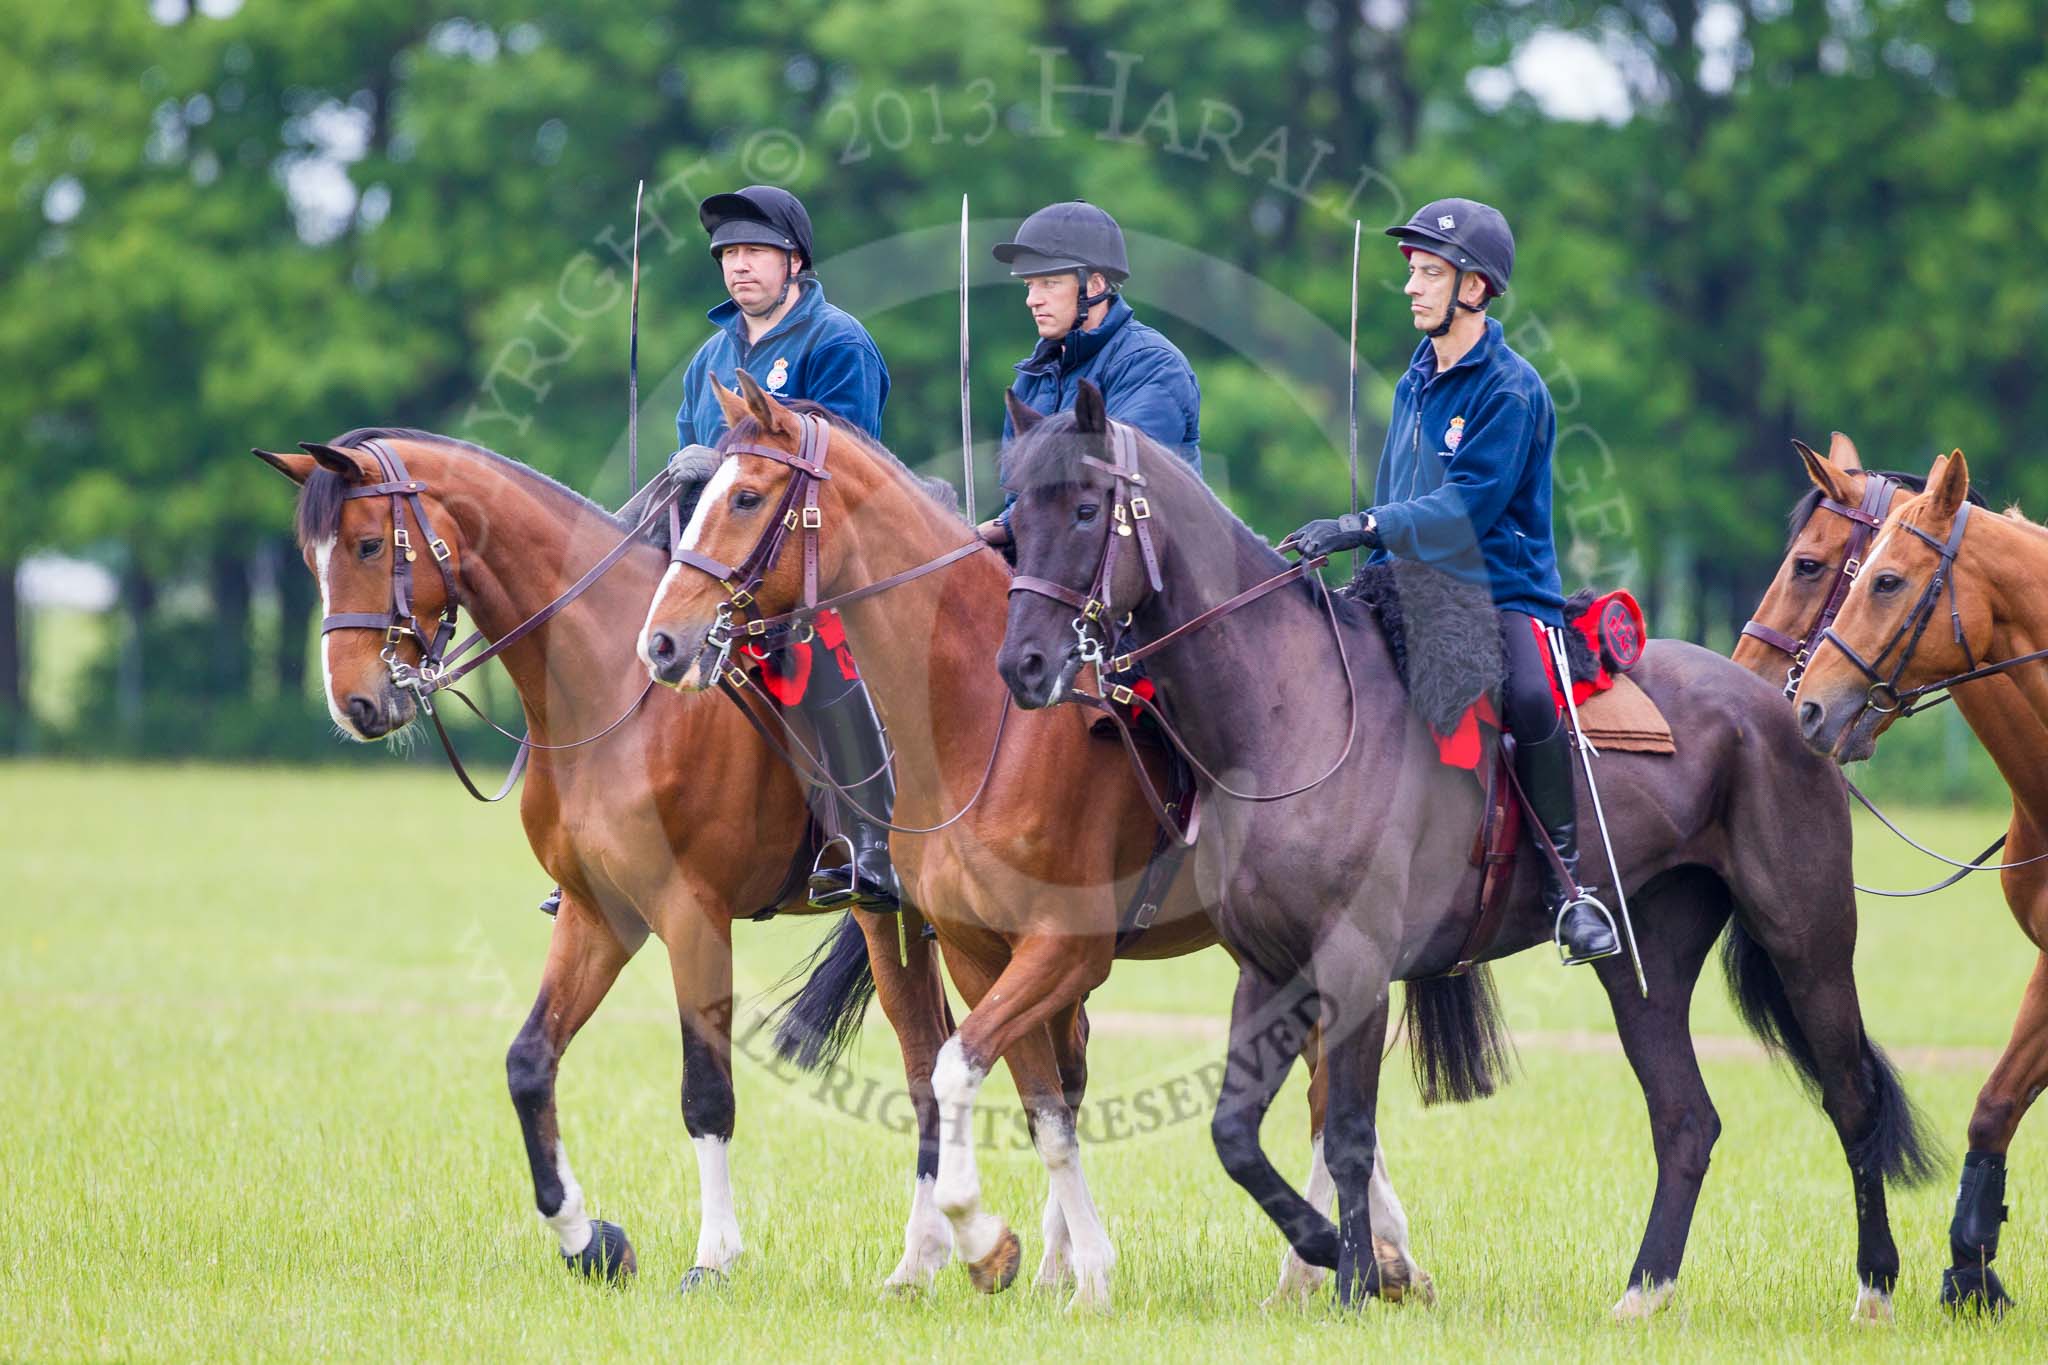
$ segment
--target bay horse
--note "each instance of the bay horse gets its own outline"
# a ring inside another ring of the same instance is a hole
[[[2024,657],[2048,643],[2048,612],[2042,608],[2042,587],[2048,580],[2048,532],[2012,511],[2002,515],[1978,509],[1964,455],[1959,451],[1937,459],[1920,493],[1899,496],[1846,597],[1826,642],[1815,649],[1795,695],[1803,733],[1814,750],[1846,762],[1871,756],[1880,735],[1905,711],[1913,690]],[[2048,673],[2038,666],[2019,666],[1955,684],[1952,698],[2009,785],[2014,806],[2000,874],[2004,898],[2021,929],[2040,952],[2006,1046],[1981,1088],[1967,1128],[1967,1147],[1950,1234],[1952,1262],[1942,1278],[1943,1303],[2001,1313],[2012,1301],[1991,1264],[1998,1250],[2008,1150],[2023,1116],[2048,1083],[2048,803]],[[1832,497],[1857,491],[1843,472],[1814,466],[1815,480],[1828,479]],[[1869,676],[1848,652],[1899,670],[1887,683]],[[1920,632],[1910,644],[1895,631],[1910,620]]]
[[[1074,1281],[1069,1308],[1108,1308],[1115,1253],[1083,1174],[1076,1118],[1088,1077],[1081,1000],[1107,978],[1119,949],[1120,912],[1146,866],[1156,830],[1123,751],[1070,712],[1011,714],[993,669],[1002,630],[1008,567],[892,455],[812,404],[783,405],[740,371],[741,393],[718,392],[730,430],[719,448],[727,454],[682,533],[680,553],[647,609],[640,650],[654,679],[690,690],[716,685],[721,671],[708,665],[714,628],[739,603],[761,623],[799,607],[805,578],[833,596],[888,581],[902,569],[950,558],[944,568],[836,607],[893,746],[898,795],[892,851],[904,894],[928,916],[968,1013],[940,1051],[933,1081],[944,1123],[936,1194],[975,1287],[989,1293],[1010,1283],[1022,1253],[1015,1232],[982,1202],[973,1135],[977,1092],[998,1057],[1008,1064],[1053,1190],[1044,1210],[1040,1286]],[[1184,867],[1159,898],[1156,918],[1122,953],[1147,960],[1179,956],[1218,942]],[[1390,1289],[1433,1292],[1408,1250],[1406,1218],[1381,1162],[1368,1174]],[[693,567],[753,563],[779,523],[797,530],[799,476],[815,494],[815,528],[802,553],[774,554],[749,590],[731,576]],[[1302,1035],[1287,1054],[1311,1062],[1312,1190],[1327,1199],[1321,1116],[1325,1101],[1313,1036]],[[1306,1296],[1334,1260],[1334,1249],[1286,1258],[1274,1300]]]
[[[1481,874],[1467,862],[1482,799],[1469,774],[1444,766],[1367,611],[1298,572],[1153,441],[1108,423],[1099,394],[1085,383],[1073,411],[1044,419],[1012,409],[1020,433],[1009,454],[1019,575],[1092,600],[1158,647],[1148,662],[1161,710],[1206,769],[1207,818],[1222,836],[1196,850],[1197,870],[1225,941],[1241,959],[1223,1090],[1211,1131],[1222,1163],[1298,1247],[1337,1237],[1339,1301],[1350,1305],[1378,1292],[1364,1179],[1376,1152],[1375,1112],[1390,982],[1431,978],[1457,963]],[[1849,1165],[1858,1235],[1856,1319],[1887,1320],[1900,1262],[1886,1213],[1885,1182],[1927,1177],[1922,1131],[1890,1063],[1865,1032],[1852,970],[1856,922],[1844,780],[1824,759],[1799,751],[1792,715],[1769,686],[1724,659],[1682,641],[1654,640],[1631,675],[1673,721],[1680,742],[1671,757],[1609,751],[1597,761],[1614,848],[1639,932],[1646,996],[1621,956],[1594,965],[1647,1103],[1658,1174],[1647,1227],[1615,1316],[1653,1313],[1672,1293],[1719,1119],[1703,1084],[1687,1022],[1691,993],[1715,939],[1728,931],[1724,965],[1748,1026],[1791,1061],[1834,1125]],[[1320,1024],[1330,1089],[1325,1134],[1340,1218],[1334,1229],[1276,1173],[1260,1147],[1259,1126],[1282,1073],[1270,1055],[1309,1022]],[[1089,638],[1065,600],[1032,590],[1013,594],[1000,668],[1018,705],[1043,708],[1072,688]],[[1492,955],[1552,942],[1536,868],[1522,860]],[[1278,588],[1221,616],[1211,609],[1264,584]],[[1134,524],[1153,549],[1112,556]],[[1585,865],[1606,869],[1606,849],[1588,846]],[[1580,830],[1599,831],[1582,790]]]
[[[571,1269],[610,1279],[635,1273],[636,1253],[618,1224],[592,1218],[561,1139],[554,1088],[562,1054],[650,933],[664,945],[675,985],[684,1063],[680,1104],[700,1172],[700,1235],[684,1291],[726,1274],[743,1249],[728,1169],[736,1117],[731,1065],[733,923],[765,909],[804,913],[803,879],[788,875],[805,844],[808,815],[798,781],[726,699],[650,694],[633,654],[634,632],[667,561],[663,550],[642,540],[568,605],[499,655],[517,690],[533,746],[519,811],[536,859],[563,890],[537,997],[506,1056],[508,1084],[532,1172],[535,1203]],[[632,526],[531,468],[467,442],[406,428],[360,428],[297,453],[253,452],[298,484],[297,536],[330,622],[320,641],[325,697],[335,726],[358,742],[395,734],[416,717],[417,697],[393,680],[422,662],[420,631],[387,644],[396,583],[409,582],[413,623],[455,617],[448,586],[485,638],[504,641],[632,534]],[[921,1289],[951,1257],[949,1230],[932,1203],[938,1135],[930,1068],[950,1025],[934,953],[912,932],[900,963],[897,927],[872,914],[849,914],[827,946],[812,983],[836,1000],[872,964],[874,989],[898,1038],[918,1122],[916,1174],[903,1256],[887,1284]],[[430,834],[371,828],[401,887],[405,860],[448,854]],[[395,470],[411,497],[386,497]]]

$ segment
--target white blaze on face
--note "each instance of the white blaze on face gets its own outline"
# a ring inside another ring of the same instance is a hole
[[[334,679],[331,664],[331,647],[332,635],[322,629],[320,648],[323,677],[323,693],[331,718],[338,727],[357,740],[368,740],[354,725],[336,699]],[[333,613],[329,582],[331,560],[336,544],[335,538],[330,537],[317,543],[314,548],[316,571],[320,593],[323,618]]]
[[[728,456],[700,494],[689,522],[682,532],[679,548],[692,550],[696,548],[711,507],[724,498],[738,474],[738,456]],[[638,642],[639,657],[645,662],[652,663],[651,637],[656,615],[666,601],[670,588],[678,578],[684,565],[672,562],[659,584]]]

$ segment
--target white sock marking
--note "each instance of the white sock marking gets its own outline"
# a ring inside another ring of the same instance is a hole
[[[941,1145],[938,1176],[934,1193],[937,1206],[952,1225],[956,1252],[964,1261],[977,1262],[994,1250],[1004,1230],[1000,1219],[980,1209],[977,1161],[973,1143],[973,1108],[986,1073],[968,1065],[957,1033],[942,1046],[931,1077],[940,1115]]]
[[[568,1256],[578,1255],[587,1247],[593,1237],[593,1228],[584,1208],[583,1193],[568,1163],[565,1147],[558,1138],[556,1149],[556,1174],[563,1188],[563,1200],[556,1213],[543,1219],[557,1232],[562,1250]]]
[[[906,1225],[903,1258],[884,1284],[891,1288],[928,1288],[952,1256],[952,1227],[938,1209],[935,1196],[936,1176],[922,1176],[915,1180],[910,1214]]]
[[[1116,1254],[1097,1213],[1082,1168],[1078,1137],[1067,1114],[1044,1110],[1033,1115],[1034,1144],[1047,1170],[1053,1193],[1064,1215],[1069,1242],[1068,1263],[1077,1283],[1072,1306],[1105,1310],[1111,1305],[1109,1276]]]
[[[694,1138],[700,1183],[700,1235],[693,1265],[723,1271],[737,1259],[744,1247],[734,1212],[728,1160],[729,1140],[714,1136]]]

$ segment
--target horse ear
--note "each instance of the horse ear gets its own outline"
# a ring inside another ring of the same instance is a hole
[[[1083,379],[1079,384],[1075,405],[1076,429],[1085,434],[1105,434],[1108,429],[1108,420],[1105,403],[1100,389],[1091,380]]]
[[[792,413],[762,387],[755,378],[743,369],[735,371],[748,412],[757,420],[764,432],[776,432],[792,438],[798,434],[798,428]]]
[[[1834,467],[1845,472],[1860,472],[1863,468],[1859,453],[1850,438],[1840,431],[1832,431],[1828,460]]]
[[[1014,433],[1019,436],[1024,434],[1044,420],[1043,415],[1022,401],[1013,390],[1005,390],[1005,403]]]
[[[314,458],[310,455],[269,452],[260,448],[252,448],[251,453],[298,485],[303,485],[316,466]]]
[[[1960,449],[1955,449],[1950,455],[1938,458],[1935,466],[1928,476],[1927,493],[1932,498],[1935,510],[1944,517],[1952,519],[1967,501],[1969,494],[1969,476],[1966,461]]]
[[[727,427],[735,426],[740,421],[750,415],[748,405],[740,394],[726,388],[714,378],[711,382],[711,389],[721,408]]]
[[[1828,497],[1840,503],[1849,504],[1856,502],[1857,498],[1845,473],[1820,455],[1804,442],[1794,438],[1793,443],[1801,458],[1813,483]]]
[[[360,462],[350,454],[332,445],[321,443],[299,442],[300,446],[322,467],[327,469],[351,483],[364,482],[364,469]]]

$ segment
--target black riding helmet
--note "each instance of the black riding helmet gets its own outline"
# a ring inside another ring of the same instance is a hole
[[[1465,272],[1480,274],[1492,297],[1506,293],[1512,275],[1515,253],[1514,238],[1505,217],[1489,205],[1463,198],[1446,198],[1424,205],[1407,223],[1385,229],[1385,234],[1396,238],[1404,254],[1420,249],[1448,260],[1458,272],[1451,293],[1456,306],[1471,311],[1484,311],[1458,300]],[[1440,335],[1448,330],[1455,309],[1447,309],[1444,321],[1429,334]]]
[[[1130,274],[1123,235],[1114,218],[1098,206],[1079,199],[1052,204],[1028,216],[1017,229],[1015,240],[999,243],[992,249],[996,260],[1010,266],[1012,276],[1023,277],[1074,271],[1082,284],[1075,325],[1092,307],[1113,295]],[[1087,294],[1087,277],[1092,271],[1103,274],[1110,286],[1099,294]]]
[[[796,196],[778,187],[757,184],[739,191],[712,195],[699,204],[700,222],[710,236],[709,249],[715,262],[726,247],[742,243],[759,244],[782,249],[792,255],[780,294],[763,312],[771,314],[787,299],[792,282],[801,274],[810,273],[814,262],[811,223],[807,212]],[[794,261],[798,255],[802,257],[801,271]]]

